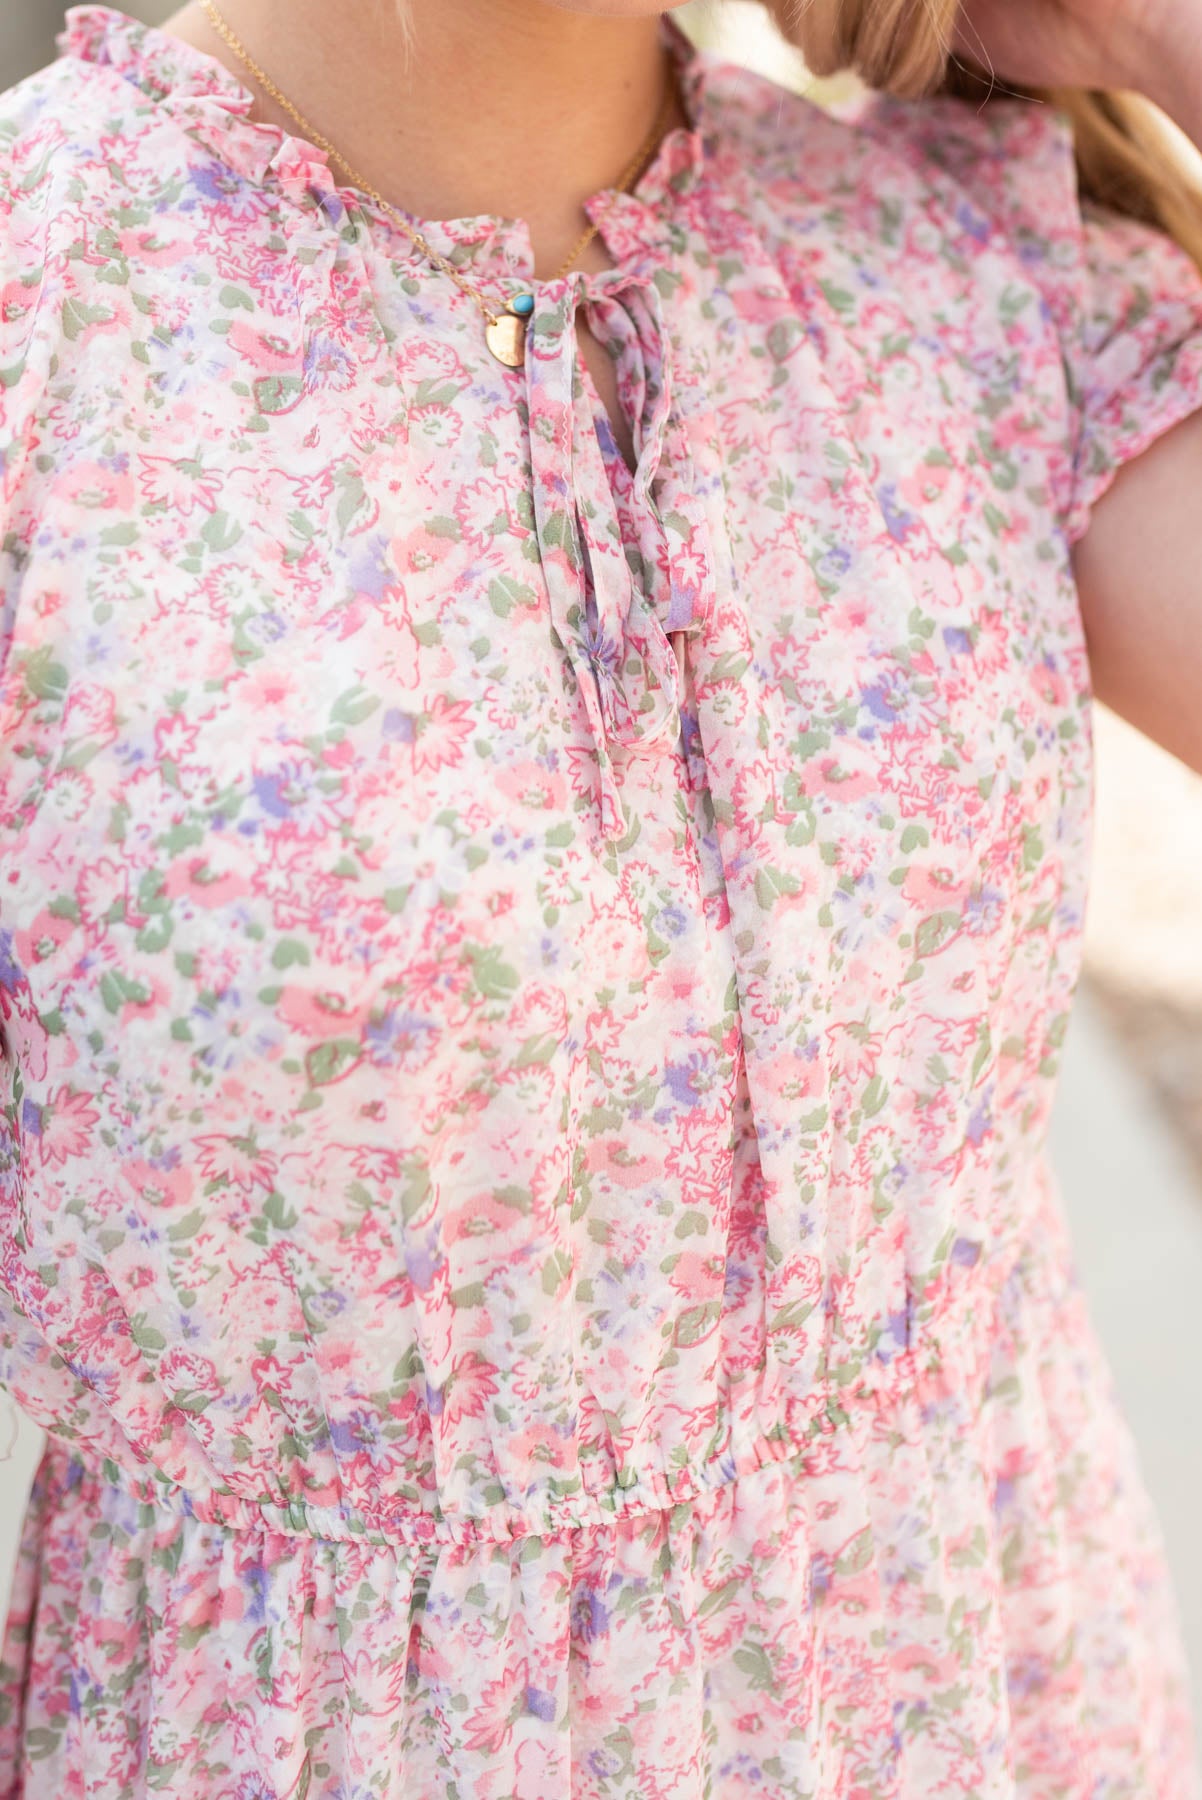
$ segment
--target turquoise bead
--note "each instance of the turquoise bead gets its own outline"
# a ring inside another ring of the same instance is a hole
[[[509,308],[512,312],[520,317],[529,317],[534,309],[534,298],[532,294],[525,293],[514,296],[509,303]]]

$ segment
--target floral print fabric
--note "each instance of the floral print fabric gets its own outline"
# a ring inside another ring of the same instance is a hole
[[[72,7],[55,62],[0,99],[0,549],[6,628],[0,726],[4,1051],[0,1376],[51,1437],[28,1510],[0,1674],[0,1792],[219,1800],[644,1800],[1186,1797],[1195,1791],[1184,1673],[1156,1527],[1073,1272],[1044,1141],[1080,957],[1092,794],[1089,670],[1069,551],[1119,466],[1202,402],[1202,280],[1167,239],[1078,202],[1067,120],[1021,103],[859,101],[833,116],[693,49],[666,20],[689,111],[632,194],[590,200],[615,267],[539,285],[525,369],[489,357],[477,310],[306,142],[249,120],[250,95],[218,63],[113,9]],[[477,217],[426,225],[431,240],[502,295],[531,285],[531,244],[522,222]],[[628,470],[575,345],[580,316],[611,349],[638,459]]]

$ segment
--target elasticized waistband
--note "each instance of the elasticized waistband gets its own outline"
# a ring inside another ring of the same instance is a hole
[[[1067,1262],[1046,1236],[1026,1244],[1000,1268],[965,1283],[917,1334],[912,1347],[866,1379],[841,1387],[831,1383],[816,1396],[778,1398],[771,1417],[756,1416],[718,1455],[676,1471],[625,1469],[610,1488],[582,1495],[534,1497],[521,1508],[500,1503],[484,1517],[438,1515],[384,1500],[374,1507],[318,1505],[304,1500],[242,1494],[215,1486],[202,1490],[182,1487],[144,1460],[139,1468],[123,1458],[89,1456],[67,1443],[51,1440],[53,1469],[48,1476],[73,1490],[98,1481],[121,1490],[130,1501],[225,1530],[399,1546],[505,1544],[527,1537],[547,1538],[614,1528],[621,1523],[699,1502],[732,1482],[752,1479],[761,1471],[795,1460],[802,1475],[810,1459],[828,1462],[834,1434],[879,1429],[882,1415],[953,1406],[970,1417],[989,1397],[989,1367],[1007,1289],[1033,1280],[1046,1287],[1045,1261],[1050,1257],[1068,1279]]]

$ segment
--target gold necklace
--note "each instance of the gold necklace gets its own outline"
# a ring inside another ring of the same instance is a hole
[[[219,34],[276,102],[298,123],[307,139],[320,147],[346,170],[352,184],[379,205],[432,263],[444,271],[480,308],[486,320],[485,339],[492,354],[508,367],[520,367],[524,360],[526,327],[534,309],[534,294],[522,292],[509,299],[499,313],[486,294],[465,280],[449,260],[436,251],[416,229],[351,167],[330,142],[318,133],[273,83],[252,58],[219,13],[212,0],[199,0],[200,6]],[[616,185],[616,191],[627,192],[646,166],[666,128],[673,101],[673,83],[669,79],[655,124]],[[593,221],[581,235],[563,262],[549,279],[553,281],[566,274],[600,227]]]

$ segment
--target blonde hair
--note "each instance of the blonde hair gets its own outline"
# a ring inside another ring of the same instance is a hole
[[[1027,88],[999,81],[951,55],[951,39],[960,0],[763,0],[785,36],[800,49],[810,72],[821,77],[852,71],[866,86],[907,98],[947,95],[983,103],[993,94],[1010,94],[1055,105],[1071,117],[1081,195],[1164,231],[1176,240],[1202,269],[1202,189],[1173,147],[1161,111],[1136,93],[1066,88]]]

